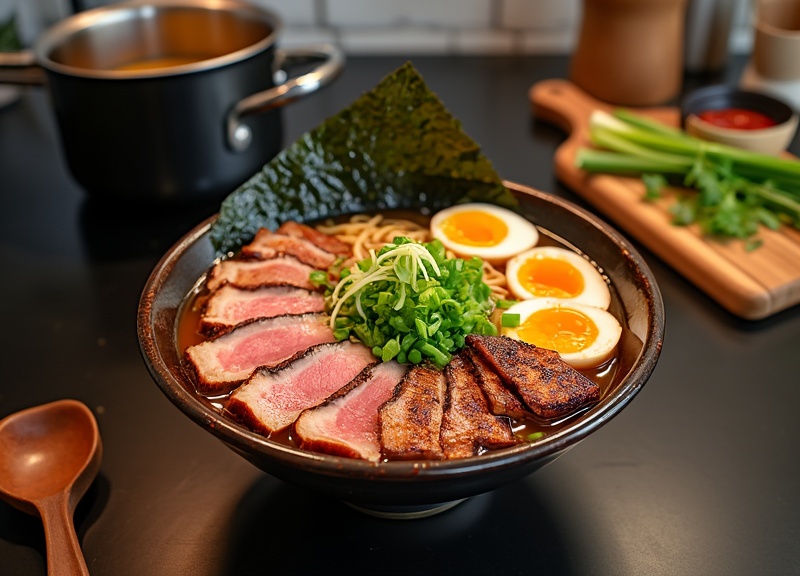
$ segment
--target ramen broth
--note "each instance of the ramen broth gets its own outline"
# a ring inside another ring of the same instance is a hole
[[[181,56],[168,56],[151,58],[139,60],[117,66],[113,69],[119,71],[136,71],[160,69],[181,66],[191,64],[205,60],[209,56],[197,55],[185,55]]]
[[[177,335],[177,346],[181,354],[190,346],[200,343],[207,339],[197,331],[204,302],[209,295],[204,283],[185,299],[178,316]],[[516,435],[526,440],[531,434],[543,433],[547,435],[554,433],[591,407],[587,407],[561,420],[553,422],[542,422],[535,419],[523,420],[512,419],[512,427]],[[619,369],[619,348],[613,357],[598,367],[578,371],[597,383],[601,391],[601,398],[616,386]],[[619,304],[613,286],[609,286],[613,295],[610,310],[621,324],[623,331],[619,346],[623,346],[626,336],[630,332],[623,314],[619,313]],[[574,250],[574,248],[560,241],[546,230],[538,226],[540,233],[538,246],[559,246]],[[292,426],[287,429],[269,436],[270,439],[294,447],[298,447],[291,436]],[[205,398],[198,394],[199,397],[210,403],[218,409],[224,411],[228,397]],[[414,220],[419,220],[418,215]]]

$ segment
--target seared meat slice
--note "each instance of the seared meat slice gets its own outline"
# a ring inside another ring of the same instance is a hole
[[[489,411],[486,400],[478,384],[474,366],[464,352],[455,355],[445,368],[444,372],[447,383],[447,389],[440,438],[445,457],[449,459],[470,457],[479,454],[482,449],[500,448],[512,445],[518,442],[514,435],[508,418],[493,415]]]
[[[264,260],[249,261],[229,259],[220,261],[211,269],[207,281],[207,287],[212,292],[227,283],[240,288],[252,289],[264,286],[293,286],[310,290],[314,290],[315,286],[310,283],[310,275],[315,269],[291,256],[285,256]]]
[[[444,374],[431,366],[423,365],[416,365],[406,375],[394,391],[393,397],[379,408],[379,423],[382,452],[385,457],[400,459],[443,459],[444,455],[440,442],[440,436],[444,397],[446,384]]]
[[[335,341],[334,335],[328,324],[328,317],[323,314],[305,314],[301,315],[288,315],[248,321],[214,338],[188,348],[184,353],[185,365],[193,374],[198,393],[209,396],[227,393],[251,375],[255,368],[261,366],[274,366],[315,344]]]
[[[363,370],[378,361],[370,349],[362,344],[349,341],[319,344],[274,368],[260,367],[231,395],[226,410],[237,420],[252,430],[266,434],[282,430],[291,425],[304,410],[318,405],[352,380]]]
[[[322,249],[304,238],[274,233],[265,228],[261,228],[250,243],[242,247],[241,253],[244,258],[255,258],[264,260],[284,255],[290,255],[316,269],[327,270],[335,261],[338,257]]]
[[[335,237],[321,232],[310,226],[293,221],[286,221],[276,231],[277,233],[300,238],[304,238],[320,248],[335,255],[346,257],[351,255],[351,249],[349,245]]]
[[[488,363],[480,355],[470,348],[464,348],[465,352],[474,365],[478,384],[486,397],[491,412],[496,415],[502,415],[518,418],[530,416],[530,412],[516,396],[505,386],[500,377]]]
[[[271,286],[258,288],[251,290],[241,289],[231,285],[224,285],[211,294],[207,301],[199,322],[199,330],[206,335],[213,335],[231,328],[236,325],[255,318],[267,318],[276,316],[320,312],[324,311],[325,300],[321,293],[289,286]]]
[[[545,419],[555,419],[568,415],[585,406],[598,400],[600,396],[599,386],[591,380],[561,360],[557,352],[532,345],[503,336],[483,336],[471,334],[466,337],[466,342],[494,367],[505,383],[515,390],[536,416]]]
[[[394,361],[390,361],[375,365],[362,373],[321,405],[303,412],[294,425],[295,437],[301,448],[377,462],[381,459],[380,443],[378,436],[378,408],[391,397],[395,388],[409,368]]]

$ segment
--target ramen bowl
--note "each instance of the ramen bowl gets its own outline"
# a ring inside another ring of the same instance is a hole
[[[215,217],[202,222],[174,245],[156,265],[144,287],[138,311],[138,337],[143,358],[156,384],[179,411],[264,472],[287,482],[341,500],[365,512],[382,517],[409,518],[425,516],[440,512],[470,497],[525,478],[587,438],[626,407],[646,383],[656,365],[661,350],[665,325],[663,301],[652,273],[634,247],[608,224],[569,202],[525,186],[505,182],[520,202],[520,213],[538,227],[541,233],[576,249],[583,248],[608,279],[612,293],[611,311],[624,325],[619,347],[617,372],[599,402],[540,439],[462,459],[373,462],[306,451],[265,437],[237,424],[212,402],[196,394],[193,383],[183,374],[176,336],[181,309],[216,258],[209,233]]]

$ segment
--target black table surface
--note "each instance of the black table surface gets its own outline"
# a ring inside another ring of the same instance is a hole
[[[755,323],[732,316],[656,257],[636,243],[654,273],[665,301],[667,328],[661,359],[646,386],[624,411],[558,460],[519,482],[473,498],[438,516],[414,520],[391,520],[369,517],[340,502],[288,485],[256,469],[178,411],[150,379],[136,338],[136,310],[142,286],[161,254],[217,206],[194,206],[178,211],[111,210],[95,205],[72,180],[59,146],[54,117],[44,88],[28,87],[17,102],[0,111],[0,310],[3,365],[0,387],[0,417],[37,404],[64,398],[83,400],[96,414],[105,448],[100,474],[75,512],[76,529],[92,575],[378,574],[440,574],[800,575],[800,309],[796,307]],[[538,80],[567,76],[568,58],[539,56],[519,58],[410,58],[426,80],[492,160],[502,177],[567,198],[592,210],[553,176],[553,153],[566,135],[531,115],[527,89]],[[408,59],[391,57],[351,58],[335,84],[284,110],[287,144],[341,109]],[[0,501],[0,575],[46,574],[45,541],[40,521]],[[743,62],[734,58],[721,74],[686,77],[684,88],[737,79]]]

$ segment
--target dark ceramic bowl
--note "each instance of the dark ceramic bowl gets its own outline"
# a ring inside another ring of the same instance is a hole
[[[798,116],[788,104],[774,97],[763,93],[743,90],[724,85],[716,85],[702,88],[689,93],[681,102],[681,119],[683,127],[687,133],[704,140],[716,142],[766,154],[776,155],[786,150],[794,137],[798,126]],[[702,120],[699,115],[707,111],[719,111],[726,109],[742,109],[756,112],[765,115],[775,122],[774,126],[755,129],[741,129],[721,127]]]
[[[335,497],[369,513],[387,517],[411,517],[429,515],[468,498],[518,480],[541,468],[590,435],[622,410],[642,388],[654,369],[662,347],[665,324],[663,300],[650,270],[635,249],[611,227],[577,206],[548,194],[506,182],[520,199],[522,213],[537,225],[542,232],[585,249],[610,280],[614,297],[611,310],[625,325],[620,345],[619,367],[616,378],[601,401],[555,433],[540,440],[470,458],[446,461],[398,461],[376,464],[361,460],[325,455],[288,447],[245,429],[219,412],[211,403],[196,395],[192,384],[181,372],[176,341],[176,324],[181,306],[216,257],[208,234],[213,218],[203,222],[172,247],[156,266],[144,288],[138,312],[138,334],[141,351],[150,373],[163,392],[183,413],[260,469],[284,481]]]

